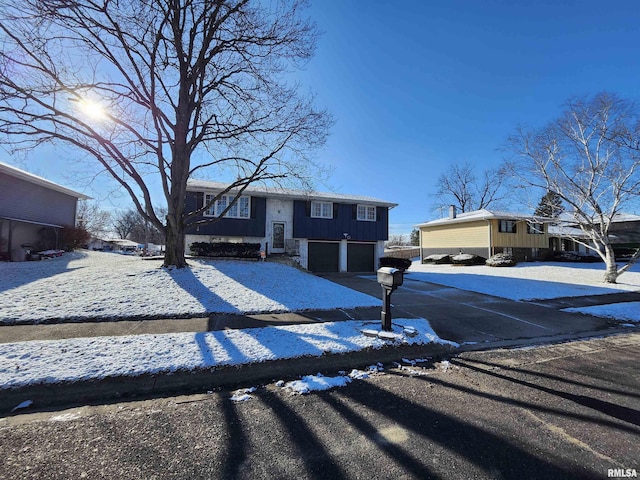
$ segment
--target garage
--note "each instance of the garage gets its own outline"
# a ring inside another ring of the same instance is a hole
[[[375,270],[374,262],[375,256],[375,244],[367,243],[349,243],[347,246],[347,272],[371,272]]]
[[[318,273],[339,272],[339,243],[335,242],[308,242],[308,269],[312,272]]]

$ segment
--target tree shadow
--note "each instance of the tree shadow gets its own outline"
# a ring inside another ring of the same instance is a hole
[[[403,428],[439,445],[445,450],[470,462],[479,468],[500,478],[592,478],[593,473],[579,466],[572,466],[539,457],[519,446],[511,443],[502,437],[457,418],[409,401],[387,390],[382,389],[369,382],[362,382],[355,388],[348,388],[341,390],[340,395],[369,409],[399,425]],[[346,414],[354,426],[364,432],[370,432],[369,428],[358,414],[349,409]],[[409,467],[418,472],[427,468],[413,460]],[[410,454],[403,452],[404,457]]]
[[[331,334],[330,327],[327,333],[317,332],[307,332],[303,334],[283,328],[273,329],[258,328],[249,330],[245,329],[233,329],[210,332],[199,332],[194,335],[194,340],[200,351],[202,362],[199,368],[207,368],[228,365],[234,365],[251,363],[269,360],[284,360],[292,358],[308,356],[321,356],[329,350],[336,353],[345,353],[361,349],[361,346],[337,334]]]
[[[247,439],[244,431],[234,403],[225,399],[221,405],[222,413],[224,417],[224,425],[226,426],[229,440],[226,446],[226,452],[221,471],[221,478],[226,479],[244,479],[243,468],[247,459],[246,447]]]
[[[323,400],[334,410],[339,414],[352,426],[361,432],[366,438],[371,439],[377,443],[383,454],[391,460],[400,464],[417,478],[434,478],[435,472],[419,461],[401,447],[380,438],[378,429],[370,422],[362,416],[357,413],[344,402],[331,395],[318,396]]]
[[[196,276],[190,267],[179,269],[168,269],[167,271],[171,279],[187,294],[197,301],[202,307],[205,314],[218,311],[222,312],[242,314],[242,311],[215,293]]]
[[[473,365],[474,360],[466,359],[462,361],[455,359],[449,361],[464,368],[473,370],[486,375],[540,391],[565,399],[597,411],[607,416],[613,417],[628,423],[640,426],[640,411],[585,395],[575,394],[564,391],[557,390],[533,383],[511,377]],[[533,371],[528,374],[536,375]]]
[[[319,479],[344,479],[348,478],[347,474],[332,457],[316,434],[308,427],[306,419],[290,408],[278,395],[271,392],[265,391],[259,395],[266,406],[270,408],[277,417],[283,428],[287,430],[291,441],[298,453],[298,457],[304,461],[307,474],[304,478]]]
[[[486,365],[488,367],[493,368],[508,369],[509,372],[515,372],[530,375],[534,375],[538,377],[561,382],[572,385],[593,389],[612,394],[618,394],[640,399],[640,394],[636,394],[631,392],[610,388],[600,386],[596,386],[585,383],[546,373],[533,371],[515,367],[505,367],[499,364],[476,359],[464,359],[464,363],[472,361],[476,364]],[[607,380],[607,378],[602,378],[602,380]],[[454,363],[458,360],[455,360],[451,363]],[[465,363],[465,367],[469,366]]]
[[[318,310],[328,310],[336,308],[352,308],[378,306],[382,303],[378,298],[348,288],[336,283],[289,266],[271,262],[260,263],[234,261],[230,260],[217,260],[209,263],[217,270],[241,284],[252,291],[282,306],[283,311]]]
[[[82,252],[66,252],[62,256],[44,260],[36,261],[14,262],[0,262],[0,293],[20,287],[43,279],[65,274],[86,267],[69,267],[70,262],[87,257],[87,254]]]
[[[615,429],[629,433],[638,434],[637,428],[629,426],[623,425],[618,423],[591,416],[564,411],[559,409],[531,403],[500,395],[488,393],[455,384],[432,376],[428,377],[421,377],[412,377],[426,383],[439,385],[446,388],[450,388],[463,393],[521,408],[530,410],[534,410],[586,422],[605,427]],[[408,376],[401,373],[394,372],[393,375]]]

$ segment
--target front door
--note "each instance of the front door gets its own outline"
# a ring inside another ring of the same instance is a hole
[[[284,253],[285,243],[285,223],[281,222],[274,222],[272,225],[272,240],[271,253]]]

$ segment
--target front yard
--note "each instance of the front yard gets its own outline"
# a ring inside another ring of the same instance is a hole
[[[217,260],[190,260],[192,268],[180,270],[162,269],[160,260],[140,260],[142,258],[103,252],[81,251],[66,254],[60,257],[38,262],[0,263],[0,324],[33,323],[56,320],[94,319],[195,317],[215,313],[238,313],[279,312],[379,306],[380,300],[346,288],[329,281],[284,265],[267,262]]]

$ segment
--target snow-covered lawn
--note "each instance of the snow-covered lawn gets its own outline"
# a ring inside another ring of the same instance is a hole
[[[411,265],[405,278],[434,283],[470,291],[521,301],[526,300],[599,295],[624,291],[640,291],[640,264],[634,265],[631,270],[620,276],[617,284],[606,284],[602,282],[604,271],[604,264],[555,263],[537,262],[521,263],[513,267],[463,266],[422,264],[418,260]]]
[[[362,330],[380,330],[380,321],[355,321],[271,327],[241,330],[226,330],[210,332],[68,339],[57,341],[41,341],[0,344],[0,390],[27,385],[66,382],[114,377],[187,371],[230,365],[237,365],[308,356],[321,356],[328,353],[343,353],[381,347],[388,344],[402,344],[417,345],[435,343],[457,345],[439,339],[425,319],[394,319],[394,339],[388,340],[362,335]],[[405,334],[405,326],[414,328],[409,336]]]
[[[577,308],[570,308],[564,309],[564,311],[582,313],[601,317],[612,318],[618,320],[636,322],[640,323],[640,302],[628,302],[624,303],[620,303],[594,306]]]
[[[0,323],[35,323],[48,319],[188,316],[215,313],[245,313],[364,307],[381,305],[379,300],[293,268],[273,263],[229,261],[191,261],[192,269],[168,270],[160,268],[161,261],[144,261],[139,258],[99,252],[79,252],[40,262],[0,263]],[[386,340],[361,334],[363,330],[380,328],[380,320],[357,321],[190,333],[90,338],[0,344],[0,389],[32,384],[67,382],[122,376],[132,376],[216,367],[377,348],[389,342],[416,344],[442,343],[425,319],[394,319],[396,340]],[[602,281],[603,265],[528,263],[509,268],[424,265],[414,262],[406,278],[519,300],[595,295],[628,290],[640,291],[640,266],[623,275],[618,285],[604,285]],[[577,311],[639,322],[640,303],[634,302],[586,308]],[[349,383],[343,375],[336,379],[309,377],[300,384],[287,384],[290,389],[298,391]],[[415,327],[417,335],[407,333],[403,326]],[[243,391],[238,398],[247,398],[251,392]]]
[[[82,251],[39,262],[0,263],[0,323],[7,324],[40,322],[47,319],[147,317],[197,316],[213,313],[242,313],[279,312],[377,306],[381,304],[380,300],[288,266],[267,262],[216,260],[209,261],[191,260],[192,268],[177,270],[162,269],[160,260],[143,260],[137,257],[102,252]]]

